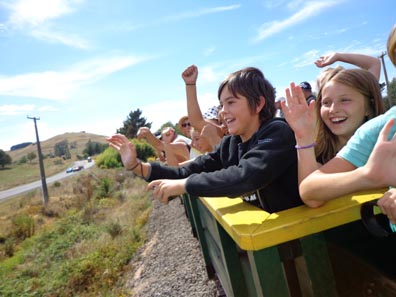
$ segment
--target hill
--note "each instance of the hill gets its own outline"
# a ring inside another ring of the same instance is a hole
[[[107,143],[105,139],[105,136],[83,132],[69,132],[51,138],[44,141],[40,141],[42,153],[44,155],[50,154],[54,152],[55,144],[65,140],[67,140],[69,144],[75,144],[75,149],[72,150],[78,154],[82,154],[82,152],[85,148],[88,141],[103,143]],[[23,148],[12,151],[7,151],[6,153],[11,156],[12,160],[15,161],[28,154],[29,153],[33,152],[37,153],[37,148],[35,142]]]

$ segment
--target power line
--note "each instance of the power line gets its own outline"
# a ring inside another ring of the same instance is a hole
[[[33,119],[35,127],[36,139],[38,154],[40,169],[40,173],[42,185],[43,200],[43,204],[45,208],[46,207],[48,203],[49,200],[48,195],[45,172],[44,168],[43,159],[42,155],[40,142],[38,132],[36,121],[41,119],[40,118],[32,117],[27,116],[28,119]]]
[[[387,96],[389,107],[392,107],[392,101],[390,97],[389,90],[389,83],[386,68],[385,64],[384,57],[387,53],[386,52],[382,52],[380,56],[377,58],[380,58],[382,63],[384,74],[385,80],[387,91]]]

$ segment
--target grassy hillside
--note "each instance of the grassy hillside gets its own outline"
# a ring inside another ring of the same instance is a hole
[[[105,136],[81,132],[79,133],[68,133],[62,134],[41,142],[42,154],[45,156],[54,152],[55,143],[56,144],[67,139],[69,146],[74,143],[74,148],[70,149],[71,159],[67,160],[64,160],[58,157],[54,158],[45,158],[44,163],[46,177],[48,177],[64,170],[68,167],[72,166],[73,162],[77,161],[77,157],[78,155],[82,156],[85,148],[89,140],[93,142],[106,143]],[[5,167],[4,169],[0,168],[0,191],[11,188],[15,186],[32,182],[40,179],[40,172],[38,158],[24,164],[14,164],[22,157],[32,152],[37,153],[37,147],[35,143],[22,149],[5,152],[10,155],[13,161],[13,164]]]
[[[54,137],[44,141],[40,141],[43,155],[46,155],[54,152],[55,144],[65,140],[67,140],[69,144],[76,143],[76,149],[71,149],[70,151],[72,155],[82,154],[83,149],[84,150],[86,143],[90,140],[94,142],[106,143],[105,136],[94,134],[82,132],[76,133],[65,133]],[[13,151],[7,151],[6,153],[10,155],[13,161],[16,161],[29,153],[33,152],[37,153],[37,148],[36,144],[33,144],[21,149]]]

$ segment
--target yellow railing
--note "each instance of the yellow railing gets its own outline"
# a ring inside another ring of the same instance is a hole
[[[345,196],[330,201],[320,208],[310,208],[306,206],[302,206],[271,214],[244,202],[239,198],[232,199],[228,198],[200,198],[201,201],[220,224],[239,246],[243,250],[258,250],[312,234],[338,226],[346,224],[360,219],[360,207],[362,203],[380,198],[387,189],[368,191]]]

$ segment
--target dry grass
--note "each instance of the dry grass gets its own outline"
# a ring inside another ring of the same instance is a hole
[[[106,143],[105,136],[88,133],[82,132],[77,133],[65,133],[54,137],[44,141],[40,141],[42,153],[44,155],[50,154],[54,152],[55,144],[60,142],[66,140],[70,143],[76,143],[76,149],[69,150],[72,155],[82,154],[82,152],[85,147],[86,143],[90,140],[94,142]],[[10,155],[13,161],[17,161],[22,157],[32,152],[37,153],[37,147],[35,143],[22,149],[11,151],[5,152]]]
[[[125,266],[136,250],[144,241],[144,231],[142,227],[147,222],[151,209],[151,202],[148,193],[144,191],[146,182],[120,170],[103,170],[92,168],[49,187],[49,203],[46,209],[42,208],[41,190],[35,191],[0,202],[0,279],[5,280],[0,286],[0,295],[9,296],[10,291],[18,295],[24,292],[29,295],[35,291],[38,295],[59,296],[122,296],[122,287],[118,288],[117,284],[125,270]],[[25,243],[22,238],[13,241],[15,255],[11,258],[6,252],[6,242],[13,234],[13,219],[18,216],[33,218],[35,234]],[[97,191],[101,181],[106,178],[112,181],[112,190],[110,197],[99,197]]]
[[[46,176],[51,176],[68,168],[77,160],[77,155],[82,156],[85,148],[89,140],[93,142],[106,143],[104,136],[94,134],[79,132],[81,133],[66,133],[49,139],[45,141],[41,141],[42,154],[45,156],[53,153],[55,144],[65,140],[70,144],[74,143],[76,148],[70,149],[70,151],[72,158],[68,160],[63,160],[59,157],[53,158],[45,158],[44,161],[45,172]],[[40,179],[40,171],[37,157],[30,163],[23,164],[19,165],[15,164],[8,166],[3,169],[0,168],[0,191],[14,187],[23,184],[29,183]],[[22,149],[5,152],[11,156],[14,163],[31,152],[37,153],[37,147],[35,143]]]

